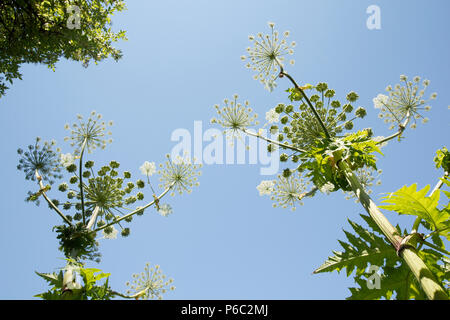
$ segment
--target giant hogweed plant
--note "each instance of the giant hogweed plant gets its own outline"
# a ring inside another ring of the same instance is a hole
[[[143,179],[132,180],[131,171],[121,171],[119,162],[113,160],[97,167],[90,156],[98,148],[104,149],[111,141],[109,127],[113,123],[103,121],[101,115],[93,111],[86,121],[80,114],[76,123],[64,125],[69,134],[64,140],[70,144],[72,152],[63,154],[54,141],[44,142],[39,138],[25,150],[18,149],[20,160],[17,168],[25,173],[25,178],[38,184],[34,191],[29,191],[26,200],[38,204],[42,199],[46,202],[51,212],[55,213],[62,222],[53,228],[59,241],[59,248],[65,257],[66,265],[57,273],[36,273],[50,283],[49,290],[36,296],[45,299],[110,299],[116,297],[143,299],[162,298],[163,293],[174,289],[173,280],[166,278],[159,266],[146,265],[143,273],[133,274],[133,281],[127,283],[129,290],[124,294],[112,290],[109,285],[109,275],[96,268],[86,268],[86,261],[100,262],[99,239],[115,239],[119,233],[123,237],[130,236],[130,224],[135,217],[142,216],[152,207],[162,216],[166,217],[172,213],[172,207],[167,203],[162,203],[163,197],[168,194],[191,192],[193,187],[198,185],[199,165],[194,165],[188,158],[171,159],[167,154],[167,160],[158,166],[153,162],[145,161],[139,169],[143,175]],[[143,195],[145,189],[150,192],[150,196]],[[57,188],[51,187],[59,180]],[[155,178],[157,173],[160,177],[158,182]]]
[[[366,116],[366,109],[354,106],[359,98],[355,92],[348,93],[344,100],[338,99],[335,91],[323,82],[314,85],[306,84],[301,87],[286,70],[285,59],[294,53],[295,42],[288,42],[289,32],[279,33],[270,22],[270,33],[248,36],[253,45],[247,49],[247,55],[241,57],[247,67],[255,72],[254,79],[260,81],[270,92],[275,88],[277,79],[287,79],[290,86],[286,90],[289,104],[280,103],[266,113],[266,126],[270,126],[271,138],[263,135],[264,131],[248,129],[259,124],[248,102],[240,103],[236,94],[232,100],[224,99],[224,106],[216,105],[217,117],[210,122],[218,124],[238,138],[244,135],[252,135],[269,142],[268,151],[281,149],[280,160],[286,167],[275,180],[264,180],[256,187],[261,195],[269,195],[274,202],[273,206],[295,209],[307,198],[312,197],[319,192],[327,194],[341,190],[349,197],[354,197],[368,214],[361,216],[367,227],[348,220],[353,232],[345,231],[347,241],[339,241],[343,251],[336,251],[313,273],[319,273],[345,270],[348,277],[354,274],[354,280],[358,287],[350,288],[351,294],[350,299],[448,299],[449,253],[445,248],[444,239],[450,240],[450,208],[448,202],[450,192],[439,190],[443,184],[449,185],[450,155],[445,147],[437,152],[435,159],[436,167],[444,171],[443,176],[430,193],[430,186],[420,188],[415,184],[387,194],[382,200],[383,205],[377,206],[370,196],[372,186],[380,173],[376,165],[377,155],[382,155],[381,148],[394,139],[400,140],[407,128],[415,128],[419,122],[425,123],[429,120],[422,114],[431,109],[427,102],[436,98],[435,92],[425,100],[425,91],[431,82],[415,77],[410,81],[404,74],[400,78],[401,84],[386,87],[387,94],[379,94],[373,101],[381,119],[396,132],[386,137],[374,136],[372,129],[354,130],[354,122]],[[410,230],[393,226],[379,208],[415,217]],[[373,265],[379,267],[380,287],[376,287],[372,279],[369,271]],[[295,60],[290,60],[288,64],[293,65]]]

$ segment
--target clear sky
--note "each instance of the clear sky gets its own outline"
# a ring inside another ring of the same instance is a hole
[[[125,56],[118,63],[109,60],[85,69],[79,63],[60,61],[55,73],[41,65],[27,65],[22,68],[23,80],[17,81],[0,101],[0,140],[2,155],[0,170],[0,226],[1,260],[0,299],[27,299],[47,289],[46,283],[33,272],[51,272],[64,265],[52,227],[60,222],[59,217],[42,204],[38,207],[24,201],[27,191],[35,187],[17,169],[17,147],[26,147],[36,136],[57,141],[65,153],[72,150],[62,141],[65,135],[64,124],[74,122],[77,113],[87,116],[92,109],[114,122],[112,144],[92,156],[97,163],[116,160],[139,177],[138,167],[145,161],[162,162],[175,144],[170,138],[174,129],[183,128],[193,132],[194,121],[203,121],[204,130],[210,127],[209,120],[216,115],[213,105],[236,93],[248,100],[260,116],[280,102],[288,102],[284,90],[288,84],[282,81],[272,94],[255,81],[240,59],[249,43],[247,35],[267,31],[267,21],[274,21],[280,31],[291,30],[291,40],[296,40],[295,65],[288,70],[301,83],[327,82],[342,97],[353,89],[360,95],[359,103],[367,108],[368,116],[355,124],[358,128],[373,127],[376,135],[389,135],[389,130],[377,117],[371,100],[388,85],[398,83],[400,73],[411,77],[418,75],[431,80],[429,91],[439,93],[429,114],[430,122],[406,133],[406,139],[400,143],[394,141],[384,149],[385,156],[380,158],[379,167],[383,170],[382,185],[375,189],[374,199],[379,199],[380,193],[394,191],[406,184],[434,185],[441,173],[434,168],[433,158],[435,151],[448,143],[450,93],[448,78],[450,71],[449,20],[450,2],[445,0],[419,1],[415,0],[241,1],[236,0],[220,1],[138,1],[126,1],[128,10],[113,17],[114,29],[125,29],[129,40],[118,44]],[[345,200],[340,191],[328,196],[318,194],[295,212],[272,208],[270,199],[260,197],[255,187],[265,178],[259,174],[259,165],[204,165],[199,187],[190,194],[169,199],[175,213],[165,218],[152,211],[133,220],[130,237],[99,241],[103,262],[89,265],[113,273],[110,282],[114,290],[123,291],[132,274],[141,271],[147,261],[159,264],[166,275],[174,278],[177,289],[165,299],[344,299],[354,281],[343,274],[311,274],[339,246],[336,239],[343,239],[342,228],[348,229],[347,218],[361,223],[362,206]],[[381,9],[381,30],[369,30],[366,26],[368,5],[378,5]],[[386,212],[389,219],[410,229],[413,221]]]

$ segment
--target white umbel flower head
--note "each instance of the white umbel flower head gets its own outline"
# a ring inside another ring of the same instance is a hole
[[[275,108],[273,108],[266,112],[266,119],[268,122],[269,123],[275,123],[279,121],[280,114],[275,111]]]
[[[296,205],[303,205],[302,199],[304,198],[307,193],[307,189],[309,182],[304,180],[302,177],[296,177],[296,174],[291,174],[288,178],[281,175],[279,175],[274,186],[273,194],[271,198],[276,202],[272,205],[275,207],[280,207],[284,208],[291,207],[292,212],[296,210]]]
[[[256,72],[254,79],[260,81],[267,89],[272,90],[275,86],[275,81],[283,64],[286,55],[292,55],[294,52],[295,42],[288,43],[286,39],[289,37],[289,31],[285,31],[280,37],[279,31],[274,30],[275,23],[269,22],[268,24],[271,30],[270,34],[263,35],[262,33],[258,33],[257,36],[249,36],[249,40],[253,43],[253,47],[248,47],[247,49],[248,57],[244,56],[241,57],[242,60],[249,60],[246,66]],[[294,64],[293,59],[289,63]]]
[[[420,82],[420,77],[416,76],[412,81],[408,81],[408,79],[405,75],[401,75],[400,78],[402,85],[398,84],[393,87],[389,85],[386,89],[390,96],[380,94],[375,98],[373,100],[375,108],[380,110],[379,118],[383,119],[385,123],[390,124],[390,129],[394,129],[396,124],[399,125],[404,125],[403,122],[409,122],[412,128],[416,127],[418,119],[426,119],[421,113],[423,111],[428,111],[432,108],[426,105],[427,102],[436,98],[437,94],[433,93],[427,101],[423,98],[426,89],[430,83],[427,79],[422,82],[422,89],[419,88]],[[424,120],[423,123],[428,121]]]
[[[171,157],[167,153],[166,157],[167,159],[164,164],[160,164],[160,168],[157,172],[161,175],[160,180],[161,184],[160,187],[165,188],[171,188],[181,194],[184,192],[191,193],[193,186],[199,186],[198,177],[202,173],[198,170],[203,166],[200,164],[196,164],[187,157],[179,157],[172,161]],[[174,196],[174,191],[170,194]]]
[[[274,189],[273,188],[275,184],[273,181],[269,180],[263,180],[265,181],[261,181],[261,183],[256,187],[259,192],[260,197],[261,196],[266,195],[271,195]]]
[[[373,101],[375,109],[381,109],[387,102],[389,98],[389,97],[383,94],[378,94],[378,96],[373,99]]]
[[[173,285],[173,279],[169,278],[169,280],[162,272],[159,265],[155,265],[153,268],[148,262],[145,267],[143,272],[137,274],[133,274],[133,279],[131,283],[127,281],[126,286],[130,288],[126,291],[129,295],[133,294],[134,297],[144,299],[162,299],[164,294],[175,289]]]
[[[224,105],[226,106],[221,107],[218,105],[214,106],[217,112],[218,118],[211,119],[211,123],[221,125],[224,129],[224,133],[227,134],[229,133],[233,136],[239,136],[239,131],[247,128],[253,126],[258,125],[257,116],[249,106],[249,102],[246,101],[242,104],[238,102],[238,95],[235,94],[232,100],[224,99]]]
[[[74,153],[77,155],[80,154],[83,147],[90,153],[97,148],[104,149],[108,143],[112,143],[112,139],[110,138],[111,132],[107,131],[108,127],[113,125],[112,121],[106,122],[102,120],[102,115],[92,111],[87,121],[85,121],[81,115],[77,115],[78,122],[71,125],[66,124],[64,128],[70,132],[70,136],[65,137],[64,141],[71,141],[71,146],[76,148]]]
[[[154,162],[145,161],[141,167],[139,168],[142,174],[145,175],[149,176],[153,175],[156,171],[156,166]]]
[[[60,161],[61,165],[65,167],[66,168],[74,163],[74,158],[72,154],[68,153],[66,154],[61,154],[60,157]]]

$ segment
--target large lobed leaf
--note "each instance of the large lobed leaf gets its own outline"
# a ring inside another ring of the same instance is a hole
[[[417,184],[414,184],[409,187],[405,186],[393,193],[391,193],[384,197],[382,202],[387,204],[379,207],[388,210],[395,211],[400,214],[411,215],[419,217],[427,222],[431,230],[438,230],[440,234],[445,235],[449,241],[450,239],[449,228],[450,214],[449,206],[441,210],[438,209],[440,194],[440,190],[436,190],[430,197],[426,196],[430,189],[429,185],[420,190],[417,191]]]
[[[399,259],[396,255],[394,248],[381,237],[348,219],[356,235],[344,230],[348,242],[338,241],[345,251],[333,251],[334,255],[330,257],[318,268],[313,273],[319,273],[336,271],[339,272],[345,268],[348,277],[355,269],[357,275],[362,275],[369,265],[394,265]],[[370,217],[361,215],[365,220],[370,221]],[[374,223],[371,227],[379,228]]]

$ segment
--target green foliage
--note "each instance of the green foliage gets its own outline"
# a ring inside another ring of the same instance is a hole
[[[430,189],[429,185],[425,187],[421,190],[417,191],[417,184],[414,184],[409,187],[405,186],[395,192],[384,197],[382,203],[387,203],[387,205],[380,206],[381,208],[398,212],[396,213],[407,215],[413,215],[425,220],[428,229],[446,237],[450,241],[450,220],[449,222],[450,212],[448,204],[444,209],[438,209],[440,194],[440,190],[436,190],[430,197],[426,196]]]
[[[334,256],[329,257],[325,263],[314,271],[314,273],[319,273],[345,270],[348,277],[355,271],[357,276],[362,276],[369,265],[386,266],[394,266],[399,260],[394,249],[385,239],[368,230],[355,222],[348,220],[356,235],[344,230],[348,242],[338,241],[345,251],[333,251]],[[364,220],[369,222],[371,218],[369,216],[361,215]],[[379,229],[375,224],[371,223],[371,227],[380,233]]]
[[[360,287],[350,288],[351,296],[347,299],[356,300],[381,299],[427,299],[425,294],[406,263],[396,255],[396,251],[392,246],[383,236],[382,232],[369,216],[361,215],[369,227],[367,228],[348,220],[355,234],[344,230],[348,242],[338,241],[345,251],[333,251],[334,255],[328,258],[323,265],[313,272],[320,273],[345,270],[348,277],[354,273],[354,281]],[[420,257],[430,269],[438,280],[442,283],[449,279],[450,274],[444,255],[436,250],[425,249],[418,252]],[[368,286],[374,277],[374,272],[367,271],[370,266],[377,266],[382,273],[378,275],[380,288]],[[397,227],[399,234],[401,230]]]
[[[125,6],[123,0],[98,0],[94,1],[82,0],[3,0],[0,9],[0,61],[0,98],[5,92],[7,82],[12,83],[14,79],[21,79],[22,76],[19,71],[20,66],[25,63],[42,63],[54,70],[56,63],[62,58],[82,62],[85,67],[92,61],[96,63],[111,56],[116,61],[122,57],[121,51],[113,47],[113,43],[125,38],[125,31],[114,32],[111,28],[111,17],[115,12],[124,10]],[[70,5],[75,5],[79,10],[75,9]]]
[[[450,171],[450,153],[445,146],[443,148],[437,151],[435,156],[434,161],[436,165],[436,168],[442,168],[445,172],[449,173]]]
[[[105,273],[101,270],[97,268],[86,268],[84,264],[77,262],[72,259],[66,259],[68,263],[59,273],[42,273],[36,272],[36,274],[48,282],[50,287],[48,291],[34,296],[47,300],[110,300],[115,297],[121,297],[127,299],[162,299],[162,294],[175,289],[172,279],[167,279],[160,269],[159,264],[152,268],[148,262],[142,273],[133,275],[133,283],[126,282],[130,289],[126,291],[129,294],[123,294],[112,290],[109,284],[110,273]],[[78,280],[82,280],[81,284]]]
[[[373,274],[365,274],[359,277],[355,277],[355,283],[360,286],[357,288],[349,288],[351,295],[346,299],[351,300],[371,300],[388,299],[407,300],[411,299],[422,300],[426,299],[426,296],[420,287],[411,271],[405,263],[404,263],[397,267],[391,267],[387,266],[383,267],[384,273],[380,275],[380,283],[381,285],[379,289],[375,288],[369,289],[367,282]]]
[[[66,273],[68,271],[78,273],[83,281],[83,284],[76,283],[75,277],[71,284],[66,283],[63,274],[63,269],[58,273],[43,273],[35,272],[50,284],[50,289],[46,292],[35,295],[37,297],[47,300],[109,300],[118,294],[109,287],[109,273],[103,273],[100,269],[92,268],[86,268],[81,264],[69,259],[69,265],[65,269]],[[96,283],[104,278],[105,280],[103,284],[98,284]]]
[[[60,245],[59,250],[61,250],[67,258],[77,258],[84,259],[86,258],[99,261],[100,254],[98,252],[98,244],[95,238],[97,233],[87,229],[82,223],[78,223],[75,225],[65,225],[55,226],[54,229],[58,233],[57,237]]]
[[[283,109],[280,108],[275,110],[287,120],[280,122],[286,126],[286,139],[283,143],[288,143],[298,148],[303,149],[315,144],[316,141],[325,137],[323,129],[319,123],[314,112],[311,109],[308,102],[299,89],[295,88],[289,88],[286,91],[291,102],[300,102],[298,108],[290,105]],[[331,138],[337,137],[340,133],[353,128],[353,121],[357,118],[365,116],[365,110],[361,107],[358,108],[358,112],[351,118],[351,113],[354,109],[352,104],[358,99],[358,95],[352,92],[347,95],[345,104],[335,98],[335,91],[328,88],[328,84],[324,83],[319,83],[314,87],[311,88],[316,91],[308,100],[314,107],[318,115],[321,119]]]
[[[319,188],[328,182],[332,183],[345,191],[350,191],[351,189],[349,184],[343,173],[338,170],[337,165],[337,161],[347,161],[353,170],[366,167],[376,169],[376,161],[375,152],[381,153],[375,141],[371,140],[372,134],[371,129],[366,129],[346,136],[342,138],[323,139],[317,140],[315,145],[303,156],[309,159],[302,162],[297,168],[299,171],[310,171],[305,175],[311,178],[315,185]]]

